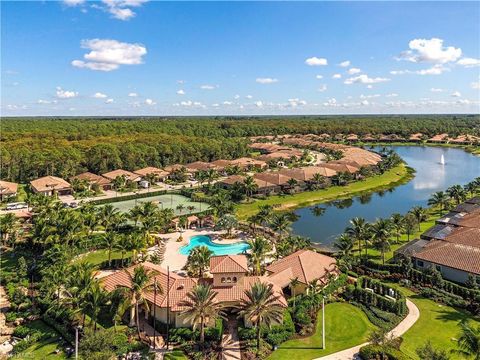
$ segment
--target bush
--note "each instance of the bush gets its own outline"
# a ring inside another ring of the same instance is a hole
[[[239,327],[238,330],[238,335],[240,340],[252,340],[256,338],[256,330],[253,328]]]
[[[181,344],[183,344],[190,341],[194,339],[195,335],[194,331],[192,329],[186,328],[171,328],[169,332],[169,337],[170,341]]]
[[[31,334],[33,330],[30,328],[26,326],[21,325],[21,326],[16,327],[13,333],[14,336],[22,338],[25,338],[26,336]]]
[[[13,322],[18,318],[17,313],[13,312],[7,312],[6,315],[6,322]]]
[[[373,360],[382,359],[382,352],[387,356],[382,360],[409,360],[410,358],[405,355],[399,350],[392,347],[388,347],[387,349],[383,349],[377,345],[366,345],[360,349],[359,356],[360,354],[361,359],[366,360]]]

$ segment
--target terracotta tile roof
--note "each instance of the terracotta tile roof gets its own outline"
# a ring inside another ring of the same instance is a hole
[[[190,163],[185,165],[185,169],[186,168],[191,171],[206,171],[210,169],[216,169],[218,168],[214,165],[206,162],[199,161],[195,161],[197,162]]]
[[[233,185],[236,183],[243,183],[244,179],[245,181],[245,176],[241,175],[233,175],[229,176],[224,179],[219,180],[219,183],[221,183],[229,185]]]
[[[172,164],[174,165],[169,165],[164,168],[165,170],[166,171],[170,173],[176,171],[183,170],[181,169],[186,169],[185,166],[186,165],[178,164]]]
[[[346,138],[346,140],[353,141],[357,141],[359,139],[358,135],[354,134],[349,134]]]
[[[52,176],[44,176],[46,177],[39,178],[31,181],[30,183],[32,187],[38,192],[42,192],[54,190],[61,190],[70,189],[71,185],[65,180],[58,177]]]
[[[247,145],[252,149],[257,150],[261,150],[266,152],[270,152],[270,153],[283,150],[289,150],[290,148],[276,144],[268,143],[254,143]]]
[[[480,228],[466,227],[459,227],[461,228],[456,228],[449,234],[445,237],[444,241],[473,246],[480,247]]]
[[[328,272],[337,271],[336,262],[334,258],[309,250],[300,250],[269,265],[266,270],[272,275],[283,271],[286,269],[290,268],[294,277],[298,277],[299,281],[305,284],[316,279],[322,280]]]
[[[285,176],[278,172],[265,172],[263,173],[258,173],[254,175],[254,179],[258,179],[278,186],[279,185],[286,185],[291,177]]]
[[[480,237],[476,246],[439,240],[432,240],[420,251],[413,255],[415,258],[423,260],[475,274],[480,275]]]
[[[294,157],[297,158],[301,157],[303,153],[302,151],[295,149],[289,149],[287,150],[283,150],[272,152],[271,153],[259,156],[258,159],[268,162],[270,160],[289,159]]]
[[[223,169],[229,166],[232,166],[233,164],[233,160],[225,160],[221,159],[217,160],[210,163],[218,169]]]
[[[215,273],[244,273],[248,272],[248,268],[247,259],[245,255],[225,255],[223,256],[212,256],[210,259],[210,273],[214,274]]]
[[[85,172],[83,173],[75,176],[71,178],[71,180],[75,179],[84,180],[88,181],[90,184],[107,185],[111,183],[110,180],[102,176],[89,172]]]
[[[18,185],[19,184],[11,182],[0,180],[0,194],[3,195],[8,195],[17,193]]]
[[[465,202],[457,206],[452,210],[453,212],[470,213],[474,213],[479,211],[480,209],[480,204],[477,204]]]
[[[125,176],[127,180],[134,181],[138,181],[140,178],[140,176],[132,172],[126,170],[120,169],[118,169],[102,174],[102,176],[108,179],[113,180],[118,177],[121,176]]]
[[[337,173],[335,170],[327,168],[321,165],[319,166],[310,166],[298,168],[288,169],[282,169],[278,172],[286,176],[291,177],[297,180],[302,181],[311,181],[316,173],[326,177],[330,177],[336,175]]]
[[[448,135],[449,134],[444,133],[443,134],[439,134],[435,135],[429,139],[427,140],[429,141],[440,142],[447,141]]]
[[[143,177],[144,176],[146,176],[150,174],[154,174],[156,176],[160,177],[164,177],[168,175],[169,173],[166,171],[162,169],[154,167],[144,167],[146,168],[139,169],[134,171],[134,173]]]
[[[267,165],[266,161],[258,160],[246,157],[242,157],[231,161],[232,164],[241,167],[255,166],[260,167],[266,167]]]
[[[410,134],[409,140],[416,141],[422,140],[421,139],[423,135],[422,133],[416,133],[411,135]]]
[[[291,281],[291,280],[295,278],[294,274],[291,268],[285,268],[284,270],[274,273],[271,274],[267,277],[270,281],[278,286],[283,289],[283,288],[288,287]]]
[[[349,165],[341,163],[331,162],[323,164],[324,167],[334,170],[338,172],[345,172],[354,173],[358,172],[359,169],[360,168]]]

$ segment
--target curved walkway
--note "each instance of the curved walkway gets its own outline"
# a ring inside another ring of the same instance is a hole
[[[417,307],[413,302],[406,298],[406,304],[409,311],[407,316],[392,330],[388,334],[388,336],[397,337],[402,335],[411,328],[418,319],[420,315],[419,309]],[[344,350],[322,357],[314,360],[346,360],[359,359],[358,355],[359,349],[369,343],[364,343],[354,347]]]

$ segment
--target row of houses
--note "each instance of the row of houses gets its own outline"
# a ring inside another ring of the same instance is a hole
[[[477,281],[480,281],[480,197],[476,196],[459,205],[447,214],[436,221],[435,225],[426,231],[417,239],[397,250],[396,253],[411,257],[416,268],[423,269],[434,267],[441,272],[444,278],[459,283],[465,283],[471,274],[477,277]]]
[[[198,283],[208,283],[216,294],[214,301],[222,304],[225,311],[238,309],[242,299],[246,299],[245,291],[250,289],[257,282],[271,284],[277,304],[286,308],[287,304],[286,296],[290,290],[290,285],[293,279],[297,278],[298,282],[294,290],[297,295],[307,292],[309,282],[316,281],[325,286],[331,278],[335,278],[339,273],[335,259],[325,255],[309,250],[300,250],[269,265],[266,269],[266,274],[262,276],[251,276],[246,255],[211,256],[209,269],[210,277],[201,279],[181,276],[175,273],[168,273],[163,267],[147,262],[135,265],[124,270],[120,270],[102,279],[102,284],[107,291],[113,291],[119,287],[127,287],[131,286],[127,272],[133,273],[136,266],[144,266],[147,271],[154,271],[156,280],[161,287],[164,290],[155,297],[153,292],[146,293],[145,298],[149,306],[141,309],[142,317],[146,319],[155,317],[159,321],[166,324],[168,318],[172,327],[191,327],[192,325],[181,312],[186,309],[180,304]],[[134,315],[133,309],[130,314],[131,321]],[[248,321],[244,322],[249,325]]]
[[[438,143],[448,143],[462,145],[480,144],[480,137],[468,134],[463,134],[456,136],[450,136],[447,133],[437,134],[431,137],[422,133],[415,133],[405,137],[395,134],[370,134],[360,135],[352,133],[348,134],[340,134],[332,135],[325,133],[324,134],[290,135],[268,136],[259,136],[250,138],[251,141],[283,141],[294,137],[298,137],[315,140],[326,141],[336,141],[357,142],[361,141],[366,142],[417,142]]]

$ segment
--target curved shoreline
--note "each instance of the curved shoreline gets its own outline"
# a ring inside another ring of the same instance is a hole
[[[405,183],[413,179],[415,171],[404,163],[389,170],[383,174],[370,177],[362,181],[354,182],[345,186],[337,186],[319,190],[303,192],[291,195],[275,195],[263,200],[257,200],[253,203],[236,205],[236,211],[237,215],[240,220],[244,220],[255,213],[261,205],[270,205],[274,206],[276,210],[291,210],[315,204],[320,204],[331,201],[350,198],[354,196],[381,190],[387,190]]]

